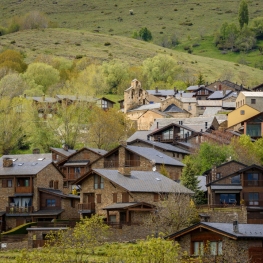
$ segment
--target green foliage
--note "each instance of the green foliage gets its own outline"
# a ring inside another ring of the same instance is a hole
[[[251,29],[255,32],[256,36],[258,39],[262,39],[263,37],[263,17],[257,17],[253,19],[251,25]]]
[[[59,71],[51,66],[44,63],[31,63],[28,67],[26,71],[23,75],[25,79],[32,87],[40,86],[42,87],[42,91],[45,95],[47,92],[49,87],[54,84],[58,83],[60,79]]]
[[[247,52],[256,46],[256,39],[255,34],[252,30],[247,27],[247,25],[244,25],[241,30],[239,35],[235,42],[237,49],[243,51]]]
[[[140,29],[138,34],[141,39],[145,41],[151,41],[152,39],[152,34],[150,30],[148,29],[146,28],[148,27],[144,27]]]
[[[2,232],[1,235],[6,235],[21,234],[27,234],[27,232],[26,228],[28,228],[32,226],[36,225],[36,222],[29,222],[31,223],[27,223],[14,228],[6,232]]]
[[[169,178],[170,178],[169,173],[166,168],[164,164],[162,164],[160,169],[160,173],[165,176]]]
[[[199,72],[197,80],[197,85],[204,85],[205,83],[204,75],[200,72]]]
[[[142,263],[148,262],[151,263],[177,263],[181,262],[181,251],[178,243],[175,243],[172,241],[165,240],[159,237],[155,238],[150,237],[145,241],[140,241],[135,245],[131,245],[124,247],[119,244],[115,244],[109,245],[107,252],[109,258],[109,262]]]
[[[248,25],[249,19],[248,5],[246,0],[241,0],[239,7],[238,18],[239,23],[241,30],[245,24]]]

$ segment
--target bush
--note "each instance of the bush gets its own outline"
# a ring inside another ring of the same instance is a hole
[[[151,30],[149,30],[145,27],[143,28],[141,28],[139,32],[139,36],[142,40],[147,41],[153,40],[152,39],[152,35],[150,31]]]
[[[74,58],[79,59],[83,58],[83,55],[75,55],[77,56]]]
[[[104,46],[108,46],[112,44],[110,42],[106,42],[105,41]]]

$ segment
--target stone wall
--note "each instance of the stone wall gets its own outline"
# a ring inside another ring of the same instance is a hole
[[[28,247],[28,242],[27,240],[25,241],[16,242],[8,243],[3,242],[1,243],[6,245],[6,247],[1,247],[2,252],[4,250],[24,249],[27,249]]]
[[[97,153],[87,149],[83,149],[83,150],[78,152],[68,159],[70,161],[88,160],[91,162],[92,162],[99,158],[102,155],[97,154]]]

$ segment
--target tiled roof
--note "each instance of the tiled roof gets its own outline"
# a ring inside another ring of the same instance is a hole
[[[52,163],[52,155],[51,153],[48,153],[44,154],[31,154],[9,155],[3,155],[0,159],[0,175],[24,175],[22,174],[31,175],[35,175],[47,166]],[[3,167],[3,158],[13,159],[13,165],[10,167]]]
[[[75,95],[56,95],[56,96],[58,99],[59,100],[67,99],[73,101],[82,101],[91,102],[95,102],[99,99],[94,97],[89,96]]]
[[[193,194],[193,192],[182,185],[168,178],[157,172],[149,171],[131,171],[131,176],[125,176],[119,173],[118,170],[94,169],[95,172],[101,175],[109,180],[114,183],[115,183],[131,192],[139,192],[172,193],[182,193]]]
[[[189,152],[182,149],[178,147],[174,146],[170,144],[164,143],[148,140],[145,140],[141,139],[139,140],[154,147],[155,146],[159,148],[163,149],[167,151],[177,152],[186,154],[190,154]],[[134,141],[136,141],[135,139]]]
[[[125,148],[132,151],[132,152],[136,153],[141,156],[149,160],[154,160],[156,164],[161,164],[177,166],[185,166],[183,163],[167,155],[162,152],[158,151],[155,149],[150,148],[146,147],[142,147],[138,146],[127,145]]]

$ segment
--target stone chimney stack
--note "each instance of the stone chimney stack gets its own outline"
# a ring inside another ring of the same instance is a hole
[[[36,149],[33,149],[32,153],[35,154],[40,154],[40,149],[38,148],[34,148]]]
[[[127,167],[121,166],[118,168],[118,172],[124,176],[129,177],[131,176],[131,167]]]
[[[63,147],[64,150],[67,151],[68,151],[69,148],[67,144],[64,144]]]
[[[42,101],[45,101],[45,94],[43,94],[42,97]]]
[[[12,167],[13,165],[13,160],[9,158],[3,158],[3,167]]]
[[[158,87],[155,87],[155,93],[158,93]]]

